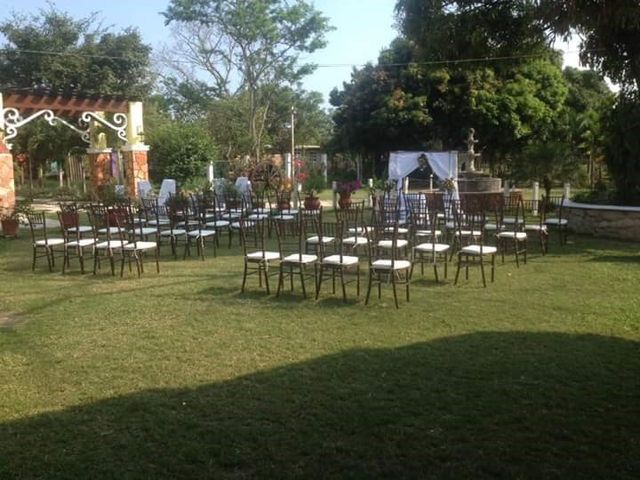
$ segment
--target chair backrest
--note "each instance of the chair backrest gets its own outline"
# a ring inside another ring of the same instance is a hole
[[[267,234],[269,223],[269,219],[254,219],[241,218],[239,222],[241,242],[245,258],[249,252],[249,242],[252,236],[253,238],[253,246],[259,251],[264,253],[267,249]]]
[[[131,210],[131,204],[117,204],[106,208],[107,213],[106,217],[107,221],[107,240],[128,241],[129,239],[129,233],[132,229]]]
[[[363,225],[364,201],[359,202],[353,202],[350,207],[346,208],[342,208],[335,211],[336,221],[345,223],[348,231],[348,228],[353,228],[358,227]]]
[[[28,222],[33,243],[39,240],[47,240],[48,236],[46,226],[46,215],[44,211],[40,212],[31,212],[26,215]]]
[[[455,230],[461,243],[464,241],[482,246],[484,241],[484,233],[486,221],[486,213],[481,209],[474,210],[470,205],[466,209],[461,206],[459,202],[453,201],[453,210]]]
[[[275,220],[273,224],[277,239],[279,252],[283,258],[288,255],[296,253],[300,255],[304,254],[305,243],[307,236],[306,224],[302,216],[298,215],[293,221],[286,222]],[[293,235],[291,230],[293,226]]]
[[[64,233],[70,228],[76,228],[80,225],[79,213],[79,209],[77,203],[73,202],[60,202],[59,207],[60,211],[58,215],[59,221]]]

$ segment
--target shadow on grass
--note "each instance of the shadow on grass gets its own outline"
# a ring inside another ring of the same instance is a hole
[[[604,255],[594,256],[590,261],[596,262],[617,263],[633,263],[640,264],[640,248],[636,255]]]
[[[392,349],[353,350],[197,388],[150,390],[0,424],[0,478],[326,478],[637,478],[640,473],[640,383],[640,344],[610,337],[548,333],[477,333]]]

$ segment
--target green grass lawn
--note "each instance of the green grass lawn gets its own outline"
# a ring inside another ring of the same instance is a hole
[[[242,264],[239,248],[220,247],[217,259],[175,261],[164,253],[159,276],[149,267],[143,277],[111,278],[106,269],[97,276],[79,274],[76,263],[71,274],[47,273],[44,263],[32,274],[26,231],[19,240],[0,240],[0,318],[10,324],[0,328],[0,479],[276,478],[638,478],[640,474],[640,246],[575,236],[561,249],[553,237],[550,254],[542,258],[533,245],[528,264],[517,270],[512,258],[497,268],[496,282],[483,289],[477,269],[455,287],[452,280],[436,285],[431,275],[414,275],[411,302],[395,310],[389,288],[365,307],[362,300],[344,304],[326,288],[319,301],[302,300],[300,294],[268,297],[251,282],[248,293],[239,294]]]

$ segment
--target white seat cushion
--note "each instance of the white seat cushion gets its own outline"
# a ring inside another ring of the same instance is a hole
[[[483,245],[484,246],[476,245],[468,245],[461,249],[460,252],[461,253],[472,255],[481,255],[494,254],[498,251],[496,247]]]
[[[134,229],[131,233],[138,234],[146,235],[150,235],[156,233],[158,229],[150,227],[145,227],[139,228],[139,227]]]
[[[514,217],[504,217],[503,216],[502,223],[507,224],[513,224],[516,222],[516,218]]]
[[[156,242],[146,241],[138,241],[134,243],[136,244],[132,243],[134,242],[128,243],[124,246],[124,250],[146,250],[150,249],[157,248],[157,244]]]
[[[368,244],[368,239],[365,237],[348,237],[342,240],[343,244],[350,245],[364,245]]]
[[[287,263],[306,264],[315,262],[319,258],[315,255],[307,254],[291,254],[283,259],[283,263]]]
[[[406,234],[408,233],[408,229],[404,227],[398,227],[397,230],[398,234]],[[383,230],[387,233],[391,233],[394,231],[394,227],[387,227]]]
[[[90,226],[79,226],[77,227],[71,227],[66,230],[70,233],[74,233],[78,232],[80,233],[84,233],[92,231],[92,227]]]
[[[353,234],[357,234],[361,235],[365,233],[365,228],[361,226],[362,227],[349,227],[348,229],[348,233]]]
[[[228,227],[230,224],[230,222],[226,220],[217,220],[215,221],[206,223],[205,226],[210,227],[214,227],[219,228]]]
[[[391,240],[382,240],[377,243],[378,247],[383,248],[392,248],[393,246],[393,241]],[[404,239],[397,239],[396,244],[396,248],[403,248],[407,246],[408,245],[408,241]]]
[[[35,241],[35,245],[40,246],[54,246],[64,244],[64,239],[58,238],[50,238],[46,240],[43,240],[45,239]]]
[[[487,223],[484,225],[484,229],[487,230],[492,231],[496,231],[498,228],[496,224],[494,223]]]
[[[306,239],[306,242],[310,244],[319,244],[320,242],[319,236],[313,236]],[[335,237],[322,236],[322,242],[323,244],[327,244],[331,243],[335,241]]]
[[[504,231],[505,232],[501,232],[496,235],[500,238],[507,238],[519,240],[524,240],[528,237],[527,236],[526,232],[522,232]]]
[[[223,215],[223,219],[224,218],[230,221],[236,220],[240,218],[242,214],[238,213],[227,213]]]
[[[216,230],[204,230],[204,229],[199,231],[197,230],[193,230],[188,232],[189,237],[201,237],[199,236],[206,237],[211,236],[216,234]]]
[[[392,260],[388,259],[379,259],[372,262],[372,269],[381,269],[388,270],[392,268],[394,270],[398,270],[407,269],[411,268],[411,263],[406,260],[395,260],[392,266]]]
[[[525,230],[536,231],[546,231],[547,229],[546,225],[532,224],[534,225],[527,225],[525,226]]]
[[[568,224],[568,219],[550,218],[546,219],[544,223],[547,225],[556,226],[560,226],[558,225],[564,226]]]
[[[359,263],[359,258],[354,256],[349,256],[343,254],[341,263],[340,255],[335,254],[324,258],[322,261],[323,264],[348,266],[355,265]]]
[[[184,235],[186,234],[186,230],[182,229],[174,229],[173,232],[170,230],[165,230],[160,232],[161,237],[162,236],[171,236],[171,235],[175,236]]]
[[[114,234],[115,234],[119,233],[119,229],[116,227],[109,227],[109,233]],[[106,234],[107,232],[107,228],[102,228],[98,230],[98,233],[102,234]]]
[[[415,233],[416,236],[423,236],[421,237],[427,236],[431,236],[432,234],[437,237],[441,236],[442,235],[442,231],[440,230],[436,230],[432,232],[431,230],[417,230]]]
[[[293,216],[297,215],[300,212],[296,209],[285,209],[281,210],[278,210],[278,214],[276,215],[280,216],[280,213]]]
[[[436,243],[422,243],[414,247],[414,251],[424,252],[429,253],[433,252],[440,253],[450,250],[450,245],[446,244]]]
[[[80,239],[80,240],[68,242],[67,245],[69,247],[75,247],[79,246],[82,247],[89,246],[95,244],[95,240],[93,239]]]
[[[482,232],[478,230],[472,230],[474,231],[468,230],[461,230],[455,232],[455,236],[464,236],[462,237],[469,236],[477,237],[481,236]]]
[[[291,221],[295,220],[295,216],[288,214],[278,214],[274,217],[272,217],[276,220],[283,221]]]
[[[277,260],[281,258],[279,252],[267,251],[257,251],[247,254],[246,258],[250,261],[261,261],[265,260],[268,261]]]
[[[255,222],[247,221],[245,221],[244,224],[244,228],[251,228],[255,226]],[[240,228],[240,222],[233,222],[230,224],[230,228],[239,230]]]
[[[112,240],[111,241],[107,241],[101,242],[96,245],[96,248],[100,249],[104,249],[109,248],[113,249],[117,248],[121,248],[127,244],[128,244],[128,241]]]
[[[267,214],[258,213],[254,213],[250,215],[247,218],[251,220],[262,220],[267,218],[270,216]]]
[[[159,226],[169,225],[171,221],[167,218],[162,218],[162,217],[158,219],[152,219],[147,222],[148,225],[152,225],[156,226],[161,225]]]

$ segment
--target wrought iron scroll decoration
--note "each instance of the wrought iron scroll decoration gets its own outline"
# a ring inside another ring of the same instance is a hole
[[[88,126],[84,129],[79,128],[63,119],[56,116],[53,111],[48,109],[39,111],[25,118],[22,117],[16,108],[4,108],[1,113],[4,119],[5,131],[5,140],[9,140],[17,136],[18,129],[39,117],[43,117],[50,125],[54,126],[59,123],[64,125],[79,134],[84,142],[90,144],[90,122],[94,120],[107,127],[115,131],[118,137],[125,142],[127,141],[126,132],[127,122],[127,115],[120,113],[116,113],[113,118],[113,123],[110,122],[93,112],[83,112],[79,122]]]
[[[127,115],[120,113],[113,114],[113,124],[94,112],[84,112],[80,119],[80,123],[89,124],[93,120],[98,122],[107,127],[115,131],[118,137],[125,142],[127,141],[126,129],[128,124]]]

